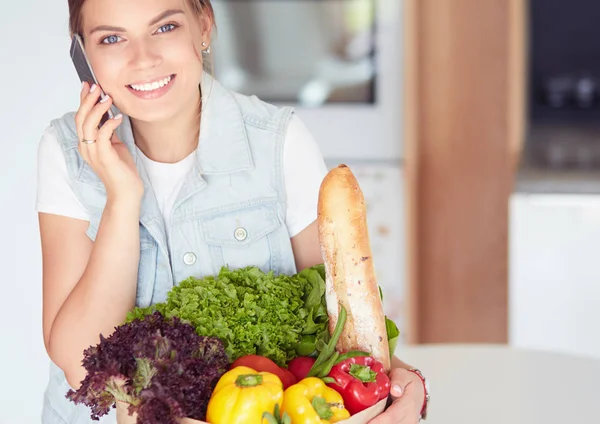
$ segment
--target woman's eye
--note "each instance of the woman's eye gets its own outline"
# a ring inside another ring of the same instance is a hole
[[[101,42],[103,44],[112,44],[117,43],[120,39],[121,38],[115,35],[111,35],[102,39]]]
[[[157,32],[160,33],[164,33],[169,32],[173,30],[177,27],[175,24],[166,24],[158,28]]]

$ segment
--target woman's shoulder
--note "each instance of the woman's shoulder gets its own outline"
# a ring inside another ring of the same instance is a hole
[[[302,144],[305,142],[314,143],[313,135],[302,120],[297,114],[294,106],[279,106],[264,100],[256,95],[250,94],[245,94],[225,88],[217,80],[213,80],[218,84],[220,90],[227,92],[235,101],[241,112],[244,122],[248,125],[260,126],[264,128],[282,132],[285,136],[286,144]]]
[[[292,106],[278,106],[263,100],[255,95],[246,95],[238,93],[233,93],[241,107],[243,118],[246,125],[257,126],[265,129],[269,129],[281,133],[285,135],[286,144],[307,141],[312,141],[313,135]]]
[[[85,208],[80,202],[72,186],[76,173],[73,167],[69,167],[65,158],[65,150],[56,126],[52,121],[44,130],[38,145],[37,160],[37,178],[36,211],[56,215],[60,215],[83,220],[90,220],[89,214]]]
[[[69,119],[73,119],[70,112],[60,117],[53,119],[47,123],[43,131],[39,140],[37,152],[38,156],[38,166],[46,166],[46,164],[64,164],[63,152],[68,151],[73,139],[72,135],[64,134],[71,131],[69,121]],[[74,140],[74,146],[77,147],[77,139],[76,132],[73,128],[75,132]]]
[[[279,106],[264,100],[253,94],[246,94],[235,91],[225,87],[215,79],[216,84],[213,88],[213,93],[218,96],[225,96],[233,101],[239,110],[246,125],[250,125],[257,126],[272,130],[285,132],[289,119],[293,114],[294,108],[290,106]]]
[[[55,138],[57,143],[63,148],[68,148],[77,147],[78,143],[78,139],[75,121],[75,111],[71,111],[65,113],[62,115],[50,120],[45,129],[43,137]]]

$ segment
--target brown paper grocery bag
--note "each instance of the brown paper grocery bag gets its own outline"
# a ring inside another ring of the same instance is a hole
[[[121,402],[117,402],[117,424],[136,424],[137,414],[129,415],[128,412],[128,404]],[[188,418],[185,418],[180,421],[181,424],[208,424],[206,422]]]
[[[367,424],[371,420],[382,413],[386,408],[387,398],[380,401],[376,404],[354,415],[347,419],[342,421],[338,421],[338,424]]]
[[[346,420],[340,421],[336,424],[366,424],[385,410],[388,399],[384,399],[373,406],[362,411]],[[137,415],[128,415],[128,404],[121,402],[117,402],[117,424],[136,424]],[[187,418],[181,419],[181,424],[209,424],[207,422]]]

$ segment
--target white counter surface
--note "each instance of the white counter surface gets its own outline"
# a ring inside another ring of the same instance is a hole
[[[546,352],[515,349],[508,346],[466,345],[427,345],[423,346],[399,346],[396,354],[406,362],[422,370],[431,383],[431,399],[428,419],[422,423],[433,424],[591,424],[600,422],[600,360]]]

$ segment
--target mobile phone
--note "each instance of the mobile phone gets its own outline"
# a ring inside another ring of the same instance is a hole
[[[82,83],[87,82],[91,85],[96,84],[101,91],[99,100],[107,96],[106,95],[100,86],[95,75],[85,51],[82,39],[79,34],[75,34],[72,39],[70,50],[70,55],[78,75]],[[113,111],[109,109],[103,116],[98,127],[99,128],[109,119],[114,117]]]

